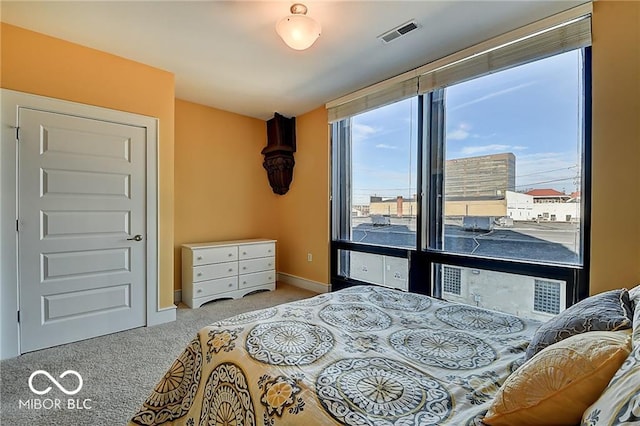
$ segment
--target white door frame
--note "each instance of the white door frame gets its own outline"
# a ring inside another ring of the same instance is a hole
[[[17,313],[19,306],[18,277],[17,201],[17,136],[18,112],[21,106],[50,112],[54,112],[146,128],[146,182],[147,187],[146,211],[147,231],[146,246],[147,258],[146,281],[146,326],[172,321],[176,318],[175,305],[165,309],[159,307],[158,265],[159,261],[158,240],[158,119],[151,117],[35,95],[0,88],[1,119],[2,123],[0,143],[0,327],[0,360],[20,355],[19,328]]]

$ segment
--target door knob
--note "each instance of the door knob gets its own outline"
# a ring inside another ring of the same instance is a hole
[[[143,237],[139,234],[131,238],[128,238],[127,240],[142,241]]]

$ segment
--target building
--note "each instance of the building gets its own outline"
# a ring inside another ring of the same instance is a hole
[[[570,222],[578,222],[581,216],[580,192],[576,192],[568,194],[551,189],[535,189],[525,193],[507,192],[506,201],[507,216],[516,221],[529,221]]]
[[[569,201],[572,197],[572,196],[556,190],[548,188],[542,189],[534,189],[527,192],[525,194],[532,196],[534,203],[563,203]]]
[[[415,194],[412,198],[404,198],[403,196],[399,196],[392,198],[383,198],[379,196],[371,196],[370,199],[369,214],[374,215],[380,215],[394,217],[415,217],[417,214],[417,198]]]
[[[447,160],[445,166],[445,189],[446,199],[453,201],[460,199],[466,199],[484,197],[505,197],[506,191],[515,191],[516,159],[514,153],[502,153],[490,155]]]

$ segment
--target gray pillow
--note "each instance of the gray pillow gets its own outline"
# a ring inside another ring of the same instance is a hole
[[[597,294],[581,301],[571,306],[538,328],[533,337],[526,351],[525,360],[529,360],[539,351],[552,344],[574,335],[590,331],[613,331],[631,328],[633,315],[633,306],[626,289],[618,289]]]

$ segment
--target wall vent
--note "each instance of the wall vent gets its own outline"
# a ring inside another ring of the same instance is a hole
[[[457,295],[461,295],[461,269],[447,266],[443,266],[443,292],[449,293]]]
[[[397,27],[378,36],[378,38],[385,43],[388,43],[409,33],[421,27],[414,19]]]
[[[552,314],[558,314],[560,311],[560,301],[561,291],[559,282],[555,282],[535,279],[534,294],[534,311]]]

